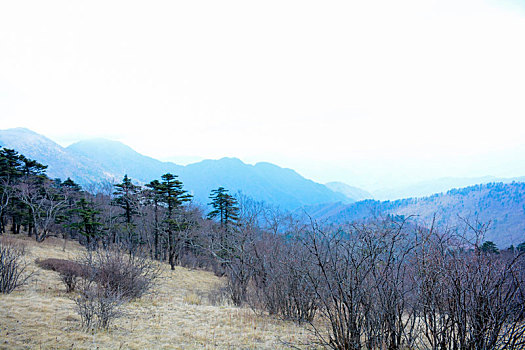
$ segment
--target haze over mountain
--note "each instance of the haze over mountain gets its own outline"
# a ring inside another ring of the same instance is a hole
[[[511,183],[492,183],[457,189],[423,198],[413,198],[391,201],[366,200],[350,204],[335,203],[312,206],[304,209],[314,218],[332,223],[339,223],[363,220],[376,216],[391,214],[408,216],[416,215],[419,220],[429,225],[436,213],[437,224],[443,226],[455,226],[459,229],[464,228],[464,221],[460,218],[467,219],[473,224],[477,220],[482,223],[490,223],[490,228],[485,238],[494,242],[502,249],[525,241],[525,183],[521,182]]]
[[[66,151],[77,156],[87,158],[98,164],[108,172],[118,181],[125,174],[140,182],[145,183],[158,178],[163,174],[170,172],[174,174],[179,174],[183,167],[171,162],[162,162],[153,158],[142,155],[135,151],[130,147],[120,142],[100,138],[97,139],[83,140],[66,147]]]
[[[232,193],[241,192],[253,198],[288,210],[311,204],[341,201],[347,203],[355,200],[341,193],[335,192],[323,185],[304,178],[293,170],[279,167],[269,163],[246,164],[235,158],[224,158],[217,160],[206,160],[184,166],[169,162],[164,162],[142,155],[120,142],[103,139],[95,139],[78,142],[64,148],[47,138],[24,128],[0,130],[0,145],[14,149],[27,156],[49,166],[48,175],[53,178],[65,178],[70,177],[82,184],[107,180],[114,182],[120,181],[125,174],[141,184],[158,178],[163,174],[169,172],[179,175],[186,189],[192,193],[197,201],[203,204],[208,203],[210,191],[220,186],[224,186]]]
[[[372,192],[373,194],[373,198],[381,200],[394,200],[415,197],[423,197],[432,195],[438,193],[442,193],[454,188],[460,188],[480,184],[485,184],[495,182],[509,183],[515,181],[524,181],[525,177],[521,177],[507,178],[491,176],[485,176],[481,177],[467,178],[453,177],[437,178],[437,179],[418,182],[411,185],[380,189]]]
[[[372,194],[360,188],[352,186],[342,182],[329,182],[324,185],[334,191],[341,193],[350,198],[352,198],[357,201],[366,199],[370,199],[374,198]]]
[[[390,201],[368,200],[373,196],[366,191],[340,182],[334,182],[323,185],[304,178],[292,169],[282,168],[271,163],[261,162],[254,165],[247,164],[236,158],[224,158],[217,160],[205,160],[184,166],[169,162],[164,162],[142,155],[123,143],[99,138],[77,142],[65,148],[43,136],[24,128],[0,130],[0,145],[17,151],[48,166],[47,174],[52,178],[71,178],[83,185],[101,181],[120,182],[125,173],[139,183],[146,183],[169,171],[180,176],[186,189],[194,195],[196,201],[202,204],[208,203],[210,190],[223,186],[235,193],[239,191],[253,198],[287,210],[303,208],[314,218],[334,223],[365,219],[377,215],[393,214],[400,215],[417,215],[427,223],[436,212],[440,223],[458,224],[458,216],[466,218],[477,218],[483,222],[493,221],[487,238],[502,246],[513,244],[525,239],[525,183],[508,183],[512,179],[502,179],[507,182],[483,184],[449,191],[422,198],[413,198]],[[410,188],[399,190],[400,195],[417,193],[424,196],[429,191],[448,190],[450,186],[468,185],[474,182],[486,182],[499,179],[492,177],[466,179],[446,178],[437,181],[417,184]]]
[[[0,128],[26,126],[65,146],[79,140],[102,137],[123,142],[141,154],[188,165],[187,156],[214,160],[230,154],[252,165],[263,160],[298,171],[302,176],[320,183],[339,181],[362,188],[380,198],[394,198],[408,194],[398,189],[441,178],[517,177],[525,175],[525,64],[525,45],[520,45],[525,29],[524,1],[513,0],[466,0],[338,1],[328,4],[301,1],[252,3],[222,2],[162,2],[153,7],[121,0],[100,7],[95,3],[53,3],[32,0],[4,2],[0,12]],[[434,188],[409,194],[418,195],[443,189]]]

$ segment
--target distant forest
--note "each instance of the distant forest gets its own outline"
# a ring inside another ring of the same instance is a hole
[[[525,240],[525,182],[519,182],[503,183],[499,182],[476,185],[458,189],[452,189],[444,193],[435,194],[427,197],[402,199],[393,201],[366,200],[346,205],[336,204],[330,205],[312,206],[309,211],[312,216],[318,219],[338,224],[348,222],[365,220],[376,215],[383,215],[416,216],[418,220],[428,225],[434,222],[440,226],[453,226],[460,231],[465,228],[465,220],[472,222],[476,221],[483,224],[488,224],[486,235],[487,239],[495,242],[502,248],[507,248]]]

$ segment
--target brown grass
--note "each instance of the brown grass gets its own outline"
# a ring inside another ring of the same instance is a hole
[[[75,243],[51,238],[42,243],[36,243],[19,235],[16,239],[25,240],[28,248],[27,260],[31,262],[29,269],[36,273],[28,284],[8,295],[0,295],[0,349],[168,349],[283,349],[292,348],[289,344],[302,348],[312,348],[301,344],[311,344],[313,338],[306,328],[270,317],[257,315],[251,309],[235,307],[227,304],[212,305],[206,296],[218,285],[224,282],[209,272],[178,267],[172,272],[167,264],[162,264],[162,274],[153,292],[124,306],[125,316],[117,320],[109,331],[86,332],[81,330],[79,317],[74,311],[73,302],[66,293],[65,288],[56,272],[41,269],[33,262],[37,259],[55,258],[66,259],[75,259],[84,249]]]

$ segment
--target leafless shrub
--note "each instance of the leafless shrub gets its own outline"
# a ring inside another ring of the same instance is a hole
[[[86,329],[99,328],[108,329],[113,321],[123,315],[121,307],[125,300],[120,293],[116,292],[101,285],[88,281],[81,283],[82,287],[80,288],[78,297],[74,298],[75,304],[75,310],[81,317],[82,326]]]
[[[227,286],[232,302],[237,306],[244,304],[247,300],[247,296],[248,288],[252,280],[254,273],[255,257],[253,253],[253,245],[256,233],[253,227],[247,226],[242,226],[237,230],[228,234],[227,243],[223,252],[223,264],[227,278]]]
[[[307,275],[307,271],[312,272],[313,261],[304,248],[295,238],[287,240],[274,234],[268,234],[261,238],[254,248],[254,253],[256,257],[253,292],[250,303],[253,308],[263,310],[286,319],[295,321],[299,323],[312,321],[318,309],[318,300],[311,282]]]
[[[0,237],[0,293],[8,294],[25,283],[30,278],[31,274],[26,273],[27,265],[23,258],[26,253],[25,245],[13,241],[3,237]]]
[[[78,296],[74,300],[76,305],[75,309],[80,316],[84,328],[89,329],[93,327],[107,329],[114,320],[122,315],[121,306],[127,301],[138,298],[150,290],[159,273],[157,265],[145,257],[131,254],[125,250],[117,249],[105,249],[107,250],[88,251],[79,264],[82,268],[82,281]]]
[[[85,275],[90,280],[127,300],[135,299],[140,297],[151,289],[155,280],[159,274],[159,268],[155,263],[144,256],[131,254],[119,249],[106,249],[88,253],[81,261],[86,270]]]
[[[519,349],[525,347],[525,255],[510,250],[495,254],[479,248],[486,225],[468,225],[475,234],[435,228],[434,223],[429,227],[420,225],[411,218],[389,216],[364,223],[325,227],[312,222],[310,228],[298,226],[285,233],[278,225],[269,232],[243,220],[236,230],[217,240],[216,257],[227,278],[226,291],[235,305],[247,303],[254,309],[299,322],[309,322],[322,346],[335,349],[405,349],[410,348],[433,349]],[[474,237],[474,242],[467,242],[464,237]]]
[[[61,259],[49,258],[51,259],[40,260],[36,260],[36,264],[42,268],[53,271],[58,272],[62,281],[66,287],[66,292],[69,293],[75,290],[77,282],[79,277],[86,277],[86,270],[84,266],[75,261]]]
[[[81,319],[82,326],[86,329],[90,329],[94,325],[95,321],[95,315],[96,305],[94,295],[91,290],[90,285],[84,285],[83,288],[80,288],[79,295],[73,299],[75,303],[75,311],[80,315]]]
[[[420,344],[422,348],[437,349],[457,348],[462,349],[521,349],[525,346],[524,329],[525,306],[523,302],[525,293],[525,255],[512,252],[493,254],[481,250],[476,244],[472,244],[455,235],[435,235],[426,241],[425,250],[420,252],[417,260],[420,279],[418,286],[418,296],[421,301],[420,317],[424,339]],[[476,232],[477,241],[482,241],[480,235],[484,234],[483,230]]]
[[[306,272],[319,300],[319,310],[321,318],[328,325],[326,329],[319,329],[312,323],[321,344],[332,349],[384,349],[396,349],[413,348],[418,335],[417,314],[418,301],[414,296],[414,279],[417,275],[412,260],[418,244],[416,237],[410,233],[410,228],[405,218],[387,218],[362,224],[353,224],[330,230],[320,227],[313,223],[310,232],[304,241],[309,252],[315,259],[317,265]]]
[[[308,277],[314,282],[318,277],[320,281],[315,289],[316,294],[320,301],[320,312],[322,320],[327,323],[326,332],[313,327],[321,344],[334,349],[359,349],[363,347],[362,340],[365,334],[364,326],[367,322],[370,311],[374,305],[369,302],[369,292],[366,279],[371,273],[371,267],[368,261],[371,253],[359,248],[359,240],[347,237],[346,233],[341,231],[328,234],[322,231],[320,227],[313,224],[312,231],[306,239],[305,243],[310,253],[315,259],[317,267],[308,273]]]

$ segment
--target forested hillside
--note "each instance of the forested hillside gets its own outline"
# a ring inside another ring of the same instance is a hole
[[[381,201],[367,200],[347,205],[339,204],[312,206],[306,209],[313,217],[330,222],[339,223],[358,220],[364,220],[372,217],[390,214],[408,216],[413,215],[423,222],[429,224],[435,216],[437,225],[454,227],[460,230],[464,227],[464,219],[471,221],[478,221],[485,224],[490,223],[490,227],[487,233],[487,240],[494,241],[499,247],[507,247],[525,240],[525,183],[521,182],[511,183],[492,183],[451,190],[445,193],[436,194],[428,197],[403,199],[394,201]]]

